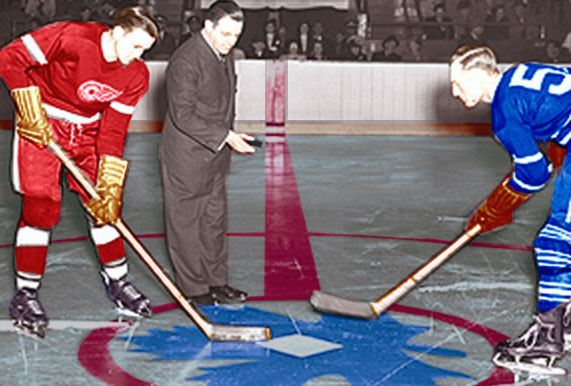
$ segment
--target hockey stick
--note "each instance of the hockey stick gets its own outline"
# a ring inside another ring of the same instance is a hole
[[[359,302],[344,298],[331,294],[318,291],[314,291],[310,299],[312,306],[318,310],[323,312],[364,319],[377,319],[379,315],[413,288],[476,236],[481,231],[481,225],[475,225],[460,236],[435,256],[425,263],[395,286],[373,303]]]
[[[226,325],[212,323],[208,318],[186,299],[176,286],[165,273],[154,259],[120,218],[112,223],[119,232],[151,270],[169,292],[194,322],[208,338],[213,341],[232,341],[251,342],[267,340],[271,340],[271,333],[269,327]],[[91,182],[61,147],[52,139],[48,145],[49,150],[55,154],[86,192],[93,198],[99,198],[99,194]]]

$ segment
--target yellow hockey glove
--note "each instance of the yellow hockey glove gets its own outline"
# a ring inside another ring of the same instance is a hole
[[[121,215],[122,197],[125,178],[128,165],[128,161],[118,157],[103,155],[101,158],[98,172],[96,189],[100,196],[100,199],[93,199],[85,204],[86,210],[95,220],[98,227],[106,224],[115,222]]]
[[[16,126],[17,134],[21,137],[29,140],[33,142],[41,148],[45,148],[49,144],[51,137],[50,125],[42,105],[41,97],[39,88],[35,86],[25,88],[13,89],[11,93],[16,106],[16,114],[17,122]]]

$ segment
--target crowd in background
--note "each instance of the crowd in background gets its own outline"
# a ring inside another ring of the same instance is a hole
[[[436,61],[447,61],[448,52],[460,44],[478,42],[500,47],[499,51],[517,47],[524,57],[508,58],[523,61],[537,61],[559,63],[571,61],[571,4],[570,0],[433,0],[431,9],[425,10],[425,15],[408,15],[406,21],[380,26],[374,25],[365,31],[359,28],[358,20],[348,14],[346,20],[333,26],[325,20],[314,19],[293,24],[281,21],[270,12],[264,21],[258,17],[254,22],[256,26],[248,26],[250,32],[242,37],[234,53],[238,58],[300,60],[401,61],[434,61],[435,57],[428,54],[444,44],[449,44],[441,58],[436,57]],[[178,45],[200,31],[203,21],[199,10],[187,10],[176,20],[171,20],[157,12],[156,1],[148,0],[0,0],[2,7],[18,7],[25,20],[20,33],[54,21],[65,20],[95,21],[111,24],[116,9],[137,4],[144,6],[154,15],[164,30],[158,44],[144,56],[149,60],[166,60]],[[552,28],[554,23],[566,26],[563,31]],[[370,8],[374,2],[369,0]],[[6,36],[3,43],[9,41]]]

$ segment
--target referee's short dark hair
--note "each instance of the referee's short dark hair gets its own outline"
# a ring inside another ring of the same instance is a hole
[[[231,0],[218,0],[213,3],[207,10],[204,18],[213,22],[215,26],[219,20],[227,16],[236,21],[240,22],[244,22],[244,16],[243,12],[237,3]]]

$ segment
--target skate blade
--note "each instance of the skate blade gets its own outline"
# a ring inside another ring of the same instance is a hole
[[[36,328],[31,328],[22,324],[17,321],[13,320],[12,322],[15,329],[18,334],[31,338],[36,339],[44,339],[47,335],[47,326],[40,327]]]
[[[119,318],[124,317],[131,319],[141,320],[144,316],[140,314],[126,308],[118,307],[116,309],[117,315],[118,313]]]
[[[539,363],[540,362],[545,362],[538,359],[529,361],[529,362],[509,360],[499,352],[492,359],[492,361],[496,366],[504,368],[513,372],[527,375],[531,377],[560,378],[567,378],[567,371],[563,368],[556,366],[550,366]]]

